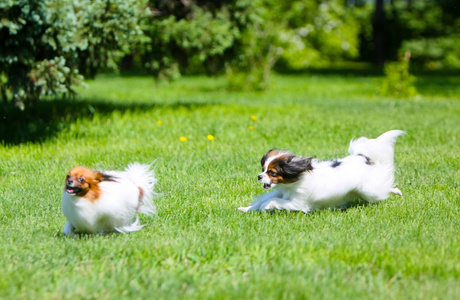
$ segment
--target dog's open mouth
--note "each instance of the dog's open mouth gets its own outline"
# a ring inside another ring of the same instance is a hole
[[[71,195],[76,195],[80,193],[81,193],[82,189],[78,187],[66,186],[66,192]]]
[[[266,189],[267,189],[267,190],[272,188],[272,184],[266,183],[264,183],[263,188]]]

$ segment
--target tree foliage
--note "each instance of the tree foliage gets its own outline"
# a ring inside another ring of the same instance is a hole
[[[108,1],[82,0],[8,0],[0,3],[0,38],[1,42],[0,55],[0,83],[1,95],[4,103],[11,101],[20,106],[33,103],[45,95],[57,95],[62,94],[71,96],[75,93],[73,87],[82,83],[83,77],[81,73],[92,76],[101,68],[115,67],[118,58],[128,51],[131,36],[141,33],[137,24],[138,15],[140,11],[138,1],[131,1],[112,0]]]
[[[210,74],[216,74],[224,68],[224,62],[234,59],[237,54],[236,49],[241,42],[241,38],[257,16],[255,12],[257,1],[241,0],[208,1],[198,0],[182,1],[178,0],[166,1],[152,0],[148,3],[151,14],[142,20],[142,27],[146,37],[139,45],[139,51],[143,65],[150,73],[157,77],[173,78],[186,71],[189,67],[198,65],[206,70]]]
[[[0,2],[0,94],[4,103],[13,102],[19,105],[30,104],[47,95],[73,95],[75,86],[83,83],[83,77],[93,77],[101,70],[116,70],[122,61],[133,61],[141,69],[158,78],[173,78],[190,71],[204,71],[211,75],[226,73],[232,89],[263,89],[268,86],[270,73],[274,66],[290,70],[318,66],[327,66],[343,60],[359,60],[370,61],[376,48],[373,25],[374,7],[370,1],[358,0],[220,0],[140,0],[6,0]],[[457,0],[393,0],[384,2],[385,23],[383,27],[386,37],[379,47],[384,47],[385,60],[393,60],[407,49],[412,52],[413,62],[420,62],[431,67],[460,67],[460,54],[457,46],[460,34],[460,11],[456,8]]]
[[[460,34],[460,8],[457,0],[393,0],[386,3],[384,8],[385,14],[384,35],[385,33],[384,54],[385,60],[390,61],[397,60],[400,55],[404,55],[404,51],[412,51],[412,62],[434,66],[433,62],[439,67],[443,67],[447,64],[440,59],[432,60],[433,56],[429,47],[422,49],[423,45],[433,45],[445,55],[454,56],[448,44],[457,42]],[[372,33],[372,27],[363,26],[361,36],[360,59],[366,61],[371,60],[375,49]],[[445,44],[447,48],[443,48]],[[446,41],[448,38],[450,42]]]
[[[357,58],[358,54],[359,41],[358,37],[361,26],[356,15],[358,9],[352,10],[343,5],[343,1],[336,0],[322,1],[292,0],[288,1],[276,2],[278,7],[279,15],[284,17],[285,30],[282,33],[283,40],[285,40],[286,44],[282,58],[290,68],[304,68],[310,66],[316,66],[323,65],[347,59],[352,59]]]
[[[73,93],[72,83],[77,83],[82,79],[78,74],[78,70],[69,65],[68,60],[76,47],[75,43],[76,31],[75,26],[76,20],[69,15],[69,11],[72,12],[72,7],[66,2],[32,0],[28,1],[14,0],[0,3],[0,13],[1,17],[0,30],[0,38],[2,45],[0,52],[1,87],[3,102],[7,101],[8,94],[11,94],[12,99],[19,104],[24,100],[33,102],[43,95],[62,92]],[[66,20],[59,25],[55,22],[65,15]]]

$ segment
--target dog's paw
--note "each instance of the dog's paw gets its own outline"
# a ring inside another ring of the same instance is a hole
[[[248,212],[250,210],[251,206],[247,206],[249,207],[239,207],[238,210],[244,212]]]
[[[391,192],[392,193],[396,195],[402,196],[402,194],[401,190],[400,190],[397,188],[393,188]]]

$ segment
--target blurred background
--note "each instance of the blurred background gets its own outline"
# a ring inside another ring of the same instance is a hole
[[[411,63],[411,72],[455,72],[460,70],[460,5],[458,0],[188,0],[149,1],[125,0],[9,0],[0,2],[0,89],[3,106],[13,105],[23,109],[46,96],[56,96],[66,99],[75,95],[75,87],[102,72],[117,72],[149,75],[158,80],[171,80],[185,74],[206,74],[210,76],[226,76],[229,90],[262,90],[268,88],[271,72],[290,73],[310,71],[332,72],[346,69],[355,72],[383,73],[385,64],[396,61]]]

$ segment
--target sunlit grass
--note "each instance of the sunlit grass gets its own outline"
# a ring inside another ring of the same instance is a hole
[[[459,141],[460,93],[455,77],[436,88],[437,77],[429,85],[417,87],[421,96],[411,100],[384,98],[378,95],[378,79],[372,77],[302,76],[275,76],[272,88],[266,92],[240,93],[226,92],[223,78],[189,77],[155,87],[152,78],[104,76],[92,82],[65,111],[65,117],[54,111],[57,122],[40,143],[3,144],[0,148],[0,231],[2,263],[0,267],[0,298],[60,299],[64,298],[235,299],[324,298],[333,299],[364,298],[393,299],[432,298],[455,299],[460,292],[460,199],[459,195],[460,169]],[[253,195],[264,192],[256,180],[261,157],[270,147],[286,148],[296,153],[325,159],[346,156],[349,139],[363,135],[373,137],[391,129],[404,129],[409,133],[399,139],[396,146],[397,184],[404,194],[402,198],[394,196],[379,205],[357,205],[345,211],[328,210],[305,215],[300,213],[242,214],[236,208],[250,203]],[[139,232],[123,235],[85,236],[80,239],[64,238],[61,233],[65,220],[59,208],[65,173],[77,164],[99,169],[121,169],[133,161],[149,163],[154,161],[158,180],[157,191],[163,195],[156,199],[159,214],[153,218],[140,217],[146,227]]]

